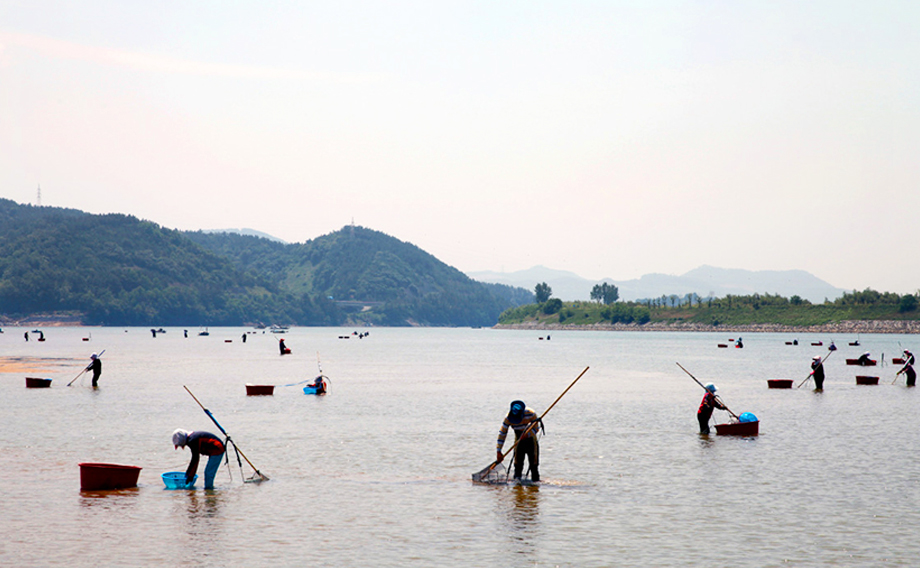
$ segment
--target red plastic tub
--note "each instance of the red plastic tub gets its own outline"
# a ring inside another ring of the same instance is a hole
[[[877,385],[879,381],[879,377],[875,376],[856,376],[856,385]]]
[[[46,378],[42,378],[26,377],[26,388],[49,388],[51,384],[52,379]]]
[[[274,385],[260,385],[246,384],[247,396],[273,395]]]
[[[757,436],[759,433],[759,421],[754,421],[752,422],[743,422],[720,424],[715,425],[717,435],[748,436]]]
[[[768,388],[773,389],[788,389],[792,388],[793,379],[768,379]]]
[[[142,468],[137,466],[106,463],[80,463],[81,490],[106,490],[130,488],[136,487],[139,474]]]

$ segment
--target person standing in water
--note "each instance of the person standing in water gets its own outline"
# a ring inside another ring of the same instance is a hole
[[[815,382],[815,390],[823,390],[823,386],[825,375],[822,358],[819,354],[813,357],[811,365],[811,375]]]
[[[728,410],[716,396],[717,388],[714,384],[710,383],[704,386],[706,393],[703,398],[699,407],[697,415],[701,434],[710,434],[709,422],[713,412],[714,408],[718,408],[722,410]]]
[[[903,352],[905,361],[904,366],[898,371],[897,376],[904,372],[906,376],[906,386],[912,387],[916,385],[916,373],[912,365],[915,363],[915,358],[909,350],[905,349]]]
[[[102,366],[101,359],[96,352],[91,355],[91,360],[90,364],[86,367],[86,371],[92,371],[92,387],[97,389],[98,385],[98,380],[101,375],[102,370]]]
[[[539,466],[539,446],[537,438],[537,430],[543,425],[534,411],[526,407],[524,402],[517,400],[511,403],[510,410],[503,422],[497,440],[497,461],[502,463],[503,459],[502,449],[510,426],[514,431],[517,444],[514,456],[514,479],[520,480],[523,472],[523,465],[525,456],[527,457],[532,481],[536,482],[540,481]]]
[[[187,447],[191,450],[192,456],[185,477],[186,484],[190,484],[197,472],[201,455],[209,456],[205,471],[205,489],[213,489],[215,476],[221,464],[225,451],[225,445],[223,441],[212,433],[201,431],[194,431],[190,432],[182,429],[176,429],[171,437],[175,449]]]
[[[327,384],[323,376],[319,374],[315,379],[311,386],[316,389],[316,394],[326,394],[327,390]]]

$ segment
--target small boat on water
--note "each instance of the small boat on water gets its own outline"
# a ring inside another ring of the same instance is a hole
[[[722,343],[716,345],[718,346],[716,347],[721,348],[726,348],[729,346],[726,344],[720,344]]]
[[[289,327],[285,326],[276,325],[272,325],[270,329],[271,334],[272,333],[284,333],[288,331],[289,331]]]
[[[817,341],[819,342],[811,342],[811,345],[814,346],[823,346],[823,342],[821,341]]]
[[[862,362],[858,359],[851,359],[849,358],[845,360],[847,365],[869,366],[873,366],[877,365],[877,360],[870,359]]]
[[[856,376],[856,385],[877,385],[879,381],[879,377],[875,376]]]

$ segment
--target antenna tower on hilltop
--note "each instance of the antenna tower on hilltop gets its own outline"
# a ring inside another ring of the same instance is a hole
[[[41,207],[42,203],[41,202],[41,190],[40,185],[39,183],[37,191],[37,195],[36,206]]]

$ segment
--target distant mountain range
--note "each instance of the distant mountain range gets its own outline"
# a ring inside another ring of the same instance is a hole
[[[826,299],[833,300],[841,296],[846,290],[835,287],[805,271],[799,270],[773,271],[755,271],[719,268],[704,265],[679,276],[654,273],[644,275],[637,279],[618,281],[607,278],[597,281],[582,278],[575,273],[538,266],[525,270],[508,273],[484,271],[466,273],[472,278],[482,282],[503,284],[533,290],[536,284],[545,282],[552,288],[553,296],[565,301],[590,300],[590,292],[594,285],[604,282],[618,286],[620,301],[631,301],[668,296],[675,294],[679,296],[694,293],[702,297],[764,293],[777,294],[788,298],[797,295],[814,303],[820,303]]]

